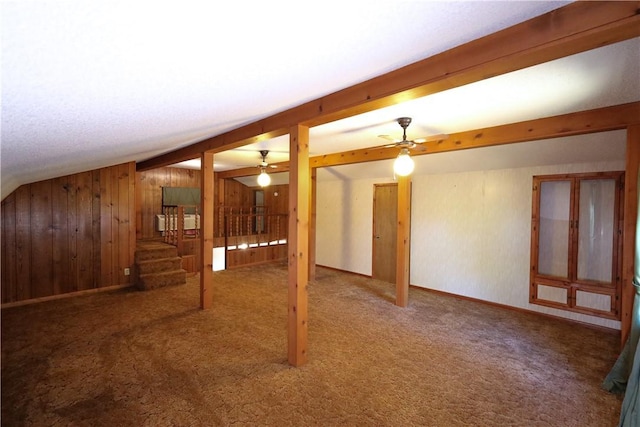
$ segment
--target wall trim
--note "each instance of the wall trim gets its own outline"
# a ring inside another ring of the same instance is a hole
[[[475,298],[447,292],[410,284],[410,287],[414,289],[441,295],[483,304],[492,306],[498,308],[529,314],[535,315],[551,319],[585,327],[601,331],[606,333],[619,335],[621,331],[616,329],[572,319],[562,317],[550,314],[527,309]],[[319,267],[372,279],[372,276],[364,274],[327,266],[317,265]]]
[[[43,297],[1,304],[0,309],[4,309],[34,304],[44,302],[81,296],[89,295],[99,293],[124,289],[136,286],[132,284],[124,284],[122,285],[116,285],[92,289],[84,290],[62,294]]]

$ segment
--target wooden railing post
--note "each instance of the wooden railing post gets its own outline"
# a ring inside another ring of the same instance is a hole
[[[178,250],[178,255],[183,255],[183,251],[184,247],[183,243],[185,226],[185,212],[183,206],[177,206],[176,227],[176,246]]]

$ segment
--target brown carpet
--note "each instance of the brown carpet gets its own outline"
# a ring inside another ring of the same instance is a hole
[[[198,277],[191,278],[186,285],[143,292],[128,290],[67,299],[2,310],[2,426],[194,426],[227,425],[330,426],[615,426],[622,399],[601,389],[599,385],[616,359],[617,334],[412,289],[408,309],[393,306],[394,286],[357,276],[320,268],[317,280],[309,285],[309,364],[300,368],[289,367],[286,360],[286,265],[245,268],[215,273],[215,309],[200,311]]]

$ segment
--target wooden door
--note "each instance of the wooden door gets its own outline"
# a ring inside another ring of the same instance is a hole
[[[397,183],[389,184],[374,184],[373,215],[373,241],[372,278],[394,283],[396,279],[397,222],[397,206],[398,190]]]

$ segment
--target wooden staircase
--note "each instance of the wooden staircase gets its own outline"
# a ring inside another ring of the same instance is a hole
[[[186,283],[186,272],[182,267],[182,259],[178,256],[178,252],[175,246],[159,241],[146,241],[142,240],[137,242],[135,257],[135,282],[138,289],[143,290],[149,290],[167,286],[172,286]]]

